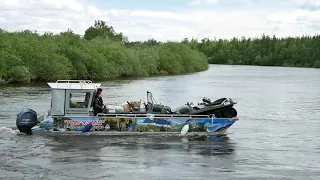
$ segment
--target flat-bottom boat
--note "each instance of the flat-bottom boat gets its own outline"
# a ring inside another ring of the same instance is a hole
[[[48,83],[52,90],[51,106],[48,112],[38,117],[38,113],[29,108],[20,108],[19,112],[17,115],[16,124],[20,132],[29,135],[36,133],[42,133],[73,134],[91,132],[95,134],[122,135],[157,134],[171,134],[184,135],[192,133],[208,134],[224,132],[238,120],[236,110],[230,111],[235,103],[230,99],[225,98],[221,101],[208,104],[199,111],[199,107],[194,108],[188,104],[189,111],[181,113],[181,107],[176,111],[171,111],[170,107],[154,103],[150,100],[142,105],[141,100],[136,102],[128,102],[122,106],[105,106],[107,107],[105,112],[94,115],[92,109],[92,101],[95,95],[96,90],[100,87],[101,83],[94,83],[88,80],[59,80],[53,83]],[[215,113],[214,109],[218,109],[219,117]],[[202,114],[199,112],[208,112]]]

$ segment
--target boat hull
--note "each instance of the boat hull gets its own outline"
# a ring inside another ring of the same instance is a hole
[[[110,131],[133,132],[173,132],[180,133],[183,127],[187,124],[189,124],[189,128],[188,132],[216,132],[221,131],[227,129],[235,123],[239,119],[235,118],[219,118],[197,117],[161,117],[157,117],[152,115],[147,117],[138,117],[122,116],[111,117],[113,116],[91,117],[74,117],[52,118],[47,119],[41,122],[38,127],[33,129],[43,130],[62,129],[69,131],[78,131],[82,132],[88,124],[92,125],[91,131]]]
[[[133,132],[125,131],[127,132],[121,131],[95,131],[84,133],[80,131],[47,131],[43,129],[39,128],[35,128],[33,131],[33,135],[55,136],[67,136],[80,135],[101,136],[109,136],[113,137],[120,136],[126,136],[145,137],[145,136],[152,137],[181,137],[182,135],[178,132]],[[219,131],[215,132],[188,132],[185,136],[189,137],[206,136],[226,135],[226,132],[222,131]],[[20,132],[16,134],[19,135],[24,135],[26,134]]]

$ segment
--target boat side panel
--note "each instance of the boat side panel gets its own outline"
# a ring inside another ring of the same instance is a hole
[[[53,123],[53,127],[60,128],[68,129],[72,131],[81,131],[87,124],[92,123],[93,129],[100,130],[105,130],[105,128],[112,130],[125,131],[151,132],[180,132],[185,124],[190,124],[189,132],[214,132],[220,129],[225,127],[230,126],[236,121],[235,119],[217,118],[191,118],[187,117],[171,118],[164,118],[134,117],[126,117],[122,118],[118,117],[71,117],[67,118],[56,118]]]

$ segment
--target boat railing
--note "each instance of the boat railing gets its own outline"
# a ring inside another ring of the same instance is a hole
[[[177,118],[181,117],[192,118],[214,118],[214,115],[197,115],[179,114],[113,114],[103,113],[99,113],[95,116],[101,117],[101,116],[106,117],[123,118],[128,117],[128,118],[133,117],[135,118],[144,117],[151,118],[149,117],[158,118]]]
[[[79,89],[79,88],[81,89],[87,87],[94,89],[97,87],[95,86],[91,86],[95,84],[90,80],[57,80],[55,85],[54,88],[73,89]]]
[[[90,80],[57,80],[56,83],[75,83],[88,84],[92,84],[92,81]]]

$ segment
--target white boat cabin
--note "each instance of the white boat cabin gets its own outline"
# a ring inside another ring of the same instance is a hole
[[[92,101],[96,91],[100,87],[101,83],[93,83],[89,80],[58,80],[54,83],[46,83],[51,87],[52,91],[51,108],[51,117],[70,117],[89,116],[92,109]]]

